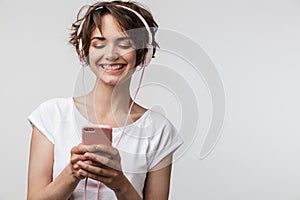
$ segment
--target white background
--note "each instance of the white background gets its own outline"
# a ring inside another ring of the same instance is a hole
[[[172,0],[156,1],[143,1],[151,10],[160,26],[181,32],[202,46],[215,64],[223,80],[226,96],[226,119],[222,137],[213,152],[204,160],[197,160],[201,142],[197,140],[189,150],[174,165],[171,194],[171,200],[192,199],[217,200],[223,199],[230,200],[263,200],[267,199],[280,200],[293,200],[300,199],[299,187],[300,183],[300,127],[299,123],[300,115],[299,70],[300,60],[300,2],[295,0],[248,0],[176,1]],[[48,99],[56,97],[67,97],[73,94],[74,82],[78,73],[79,66],[73,49],[67,44],[70,25],[75,19],[76,13],[81,6],[92,1],[39,1],[35,0],[19,1],[0,0],[0,47],[1,69],[0,78],[1,104],[1,153],[0,176],[1,182],[0,199],[26,199],[27,169],[31,130],[26,118],[39,104]]]

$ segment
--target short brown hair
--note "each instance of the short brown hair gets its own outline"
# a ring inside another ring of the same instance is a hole
[[[134,37],[132,39],[136,46],[142,47],[144,48],[137,48],[136,53],[136,65],[142,64],[145,60],[145,56],[148,50],[146,46],[148,43],[148,33],[143,23],[136,14],[121,7],[120,5],[128,7],[134,10],[140,14],[146,21],[151,31],[152,36],[153,56],[154,57],[158,45],[155,40],[155,34],[157,30],[158,26],[153,18],[152,14],[139,4],[135,2],[129,1],[113,1],[109,2],[99,2],[94,4],[90,6],[85,6],[81,8],[77,16],[77,20],[72,24],[71,33],[69,42],[75,47],[78,55],[80,56],[79,43],[80,38],[82,42],[82,47],[85,57],[87,57],[91,40],[90,39],[91,34],[93,30],[97,27],[101,30],[101,24],[100,17],[109,14],[113,16],[119,24],[123,31],[131,30],[136,29],[143,28],[139,37]],[[85,8],[87,8],[87,10],[83,17],[79,17]],[[78,29],[83,21],[82,28],[78,35]]]

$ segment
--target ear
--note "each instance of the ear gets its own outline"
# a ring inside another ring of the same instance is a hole
[[[148,50],[146,55],[145,56],[143,67],[145,67],[149,65],[151,61],[153,54],[153,46],[151,44],[147,44],[147,48]]]

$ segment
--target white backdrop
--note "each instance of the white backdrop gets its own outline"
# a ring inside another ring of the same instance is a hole
[[[204,161],[197,158],[203,136],[198,137],[191,147],[174,165],[171,193],[171,200],[192,199],[217,200],[263,200],[267,199],[280,200],[293,200],[300,199],[299,187],[300,183],[300,126],[298,122],[300,110],[299,76],[300,54],[300,2],[296,0],[264,0],[256,1],[250,0],[176,1],[172,0],[156,1],[143,1],[150,8],[160,27],[178,31],[191,38],[205,49],[222,77],[226,96],[226,118],[222,137],[211,154]],[[78,9],[83,5],[95,1],[39,1],[35,0],[19,1],[0,0],[0,56],[2,69],[0,75],[2,140],[0,147],[2,154],[0,169],[1,179],[0,199],[26,199],[27,170],[31,128],[26,119],[32,110],[45,100],[56,97],[67,97],[73,94],[74,84],[79,68],[78,62],[71,46],[67,44],[70,25],[74,20]]]

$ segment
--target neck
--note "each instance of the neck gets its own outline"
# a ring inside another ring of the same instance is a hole
[[[93,89],[87,96],[88,102],[87,104],[92,106],[93,107],[95,112],[100,114],[101,115],[105,115],[107,114],[123,112],[128,113],[129,107],[132,101],[130,97],[130,93],[129,89],[130,85],[130,80],[127,80],[119,84],[115,85],[108,85],[97,79],[96,83]]]

